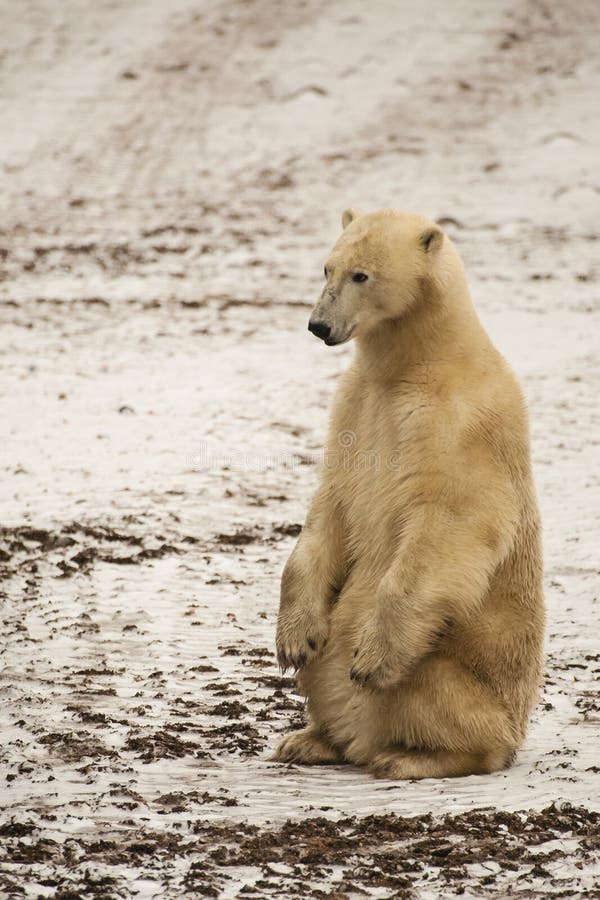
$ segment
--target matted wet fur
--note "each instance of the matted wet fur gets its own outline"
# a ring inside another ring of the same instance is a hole
[[[337,386],[320,480],[301,534],[283,573],[277,635],[279,664],[298,669],[298,685],[307,698],[308,726],[283,738],[274,759],[302,763],[352,762],[388,778],[448,777],[491,772],[509,765],[523,740],[540,679],[544,620],[539,516],[531,474],[526,404],[513,372],[491,343],[473,308],[458,252],[438,226],[422,217],[389,209],[366,215],[348,209],[343,216],[344,229],[327,262],[325,287],[308,326],[329,345],[356,339],[354,361]]]

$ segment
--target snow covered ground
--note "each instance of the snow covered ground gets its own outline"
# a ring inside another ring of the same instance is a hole
[[[0,553],[3,634],[0,776],[0,896],[139,897],[269,895],[386,896],[600,895],[600,722],[599,677],[600,416],[598,408],[599,248],[598,116],[600,7],[595,3],[372,0],[367,6],[354,0],[96,0],[25,0],[0,14],[0,185],[4,202],[0,224],[1,414],[3,421]],[[302,704],[275,664],[273,645],[279,574],[303,521],[336,377],[347,366],[353,347],[326,348],[306,332],[307,315],[320,285],[323,260],[339,232],[339,215],[345,206],[409,208],[440,220],[463,254],[476,306],[491,335],[519,373],[530,404],[535,472],[544,522],[548,616],[546,686],[525,747],[512,770],[487,777],[400,784],[382,782],[352,768],[299,769],[267,761],[279,733],[301,720]]]

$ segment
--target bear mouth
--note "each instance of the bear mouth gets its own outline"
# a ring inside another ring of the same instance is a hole
[[[354,332],[356,326],[354,325],[350,330],[344,337],[340,338],[330,338],[324,339],[324,343],[328,346],[333,346],[340,345],[347,342],[352,336]]]

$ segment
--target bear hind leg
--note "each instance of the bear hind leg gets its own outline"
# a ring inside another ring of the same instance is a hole
[[[461,777],[478,774],[486,774],[506,768],[512,761],[515,751],[507,750],[476,752],[444,750],[430,750],[426,751],[390,748],[375,755],[369,766],[371,772],[378,777],[392,779],[415,779]]]

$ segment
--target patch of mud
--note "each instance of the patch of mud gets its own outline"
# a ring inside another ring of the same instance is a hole
[[[194,742],[183,740],[175,734],[171,734],[166,728],[147,735],[133,734],[127,738],[123,749],[134,751],[138,759],[148,762],[158,759],[183,757],[189,754],[200,759],[209,755]]]
[[[73,522],[59,528],[55,531],[27,526],[0,527],[0,578],[8,579],[16,575],[24,576],[28,592],[32,596],[36,590],[40,563],[45,563],[54,568],[55,577],[68,578],[80,573],[88,574],[97,563],[124,565],[140,565],[146,561],[160,559],[168,555],[185,553],[193,546],[199,544],[199,539],[191,535],[171,534],[169,541],[161,533],[143,534],[121,531],[107,525]],[[236,548],[258,543],[271,544],[290,536],[298,536],[301,525],[274,525],[267,534],[264,529],[245,530],[239,529],[231,534],[222,533],[203,542],[204,550]],[[128,549],[116,551],[113,545],[119,545]],[[238,580],[233,583],[244,584]]]
[[[109,526],[97,525],[93,526],[75,522],[63,526],[54,531],[26,526],[0,528],[0,576],[5,579],[26,573],[30,576],[27,583],[31,590],[35,585],[40,563],[46,563],[55,568],[56,577],[68,578],[80,572],[88,573],[96,563],[103,562],[124,565],[136,565],[150,559],[158,559],[168,554],[183,552],[182,548],[166,543],[161,535],[143,536],[132,533],[122,533]],[[133,552],[118,553],[112,549],[115,544],[138,548]],[[187,544],[194,539],[188,537],[183,539]],[[157,546],[146,545],[157,541]]]
[[[592,873],[600,863],[600,814],[566,804],[549,806],[539,812],[498,813],[484,808],[456,816],[437,817],[430,815],[409,818],[389,814],[331,820],[319,816],[266,829],[237,819],[218,826],[194,817],[195,808],[211,801],[235,808],[235,799],[196,791],[179,791],[159,796],[154,803],[162,813],[187,812],[188,820],[184,834],[138,828],[125,835],[106,833],[99,840],[77,835],[62,842],[46,838],[30,823],[10,823],[0,830],[4,839],[0,859],[10,863],[11,875],[30,890],[38,884],[37,865],[53,863],[55,883],[74,896],[86,896],[92,871],[96,882],[115,892],[104,896],[129,896],[122,868],[134,865],[139,877],[164,891],[163,896],[175,897],[178,891],[216,897],[235,889],[237,896],[324,896],[341,899],[359,896],[414,898],[423,890],[440,895],[542,897],[563,897],[575,896],[587,873]],[[586,888],[585,897],[600,897],[600,886]],[[566,878],[566,865],[572,873]]]

